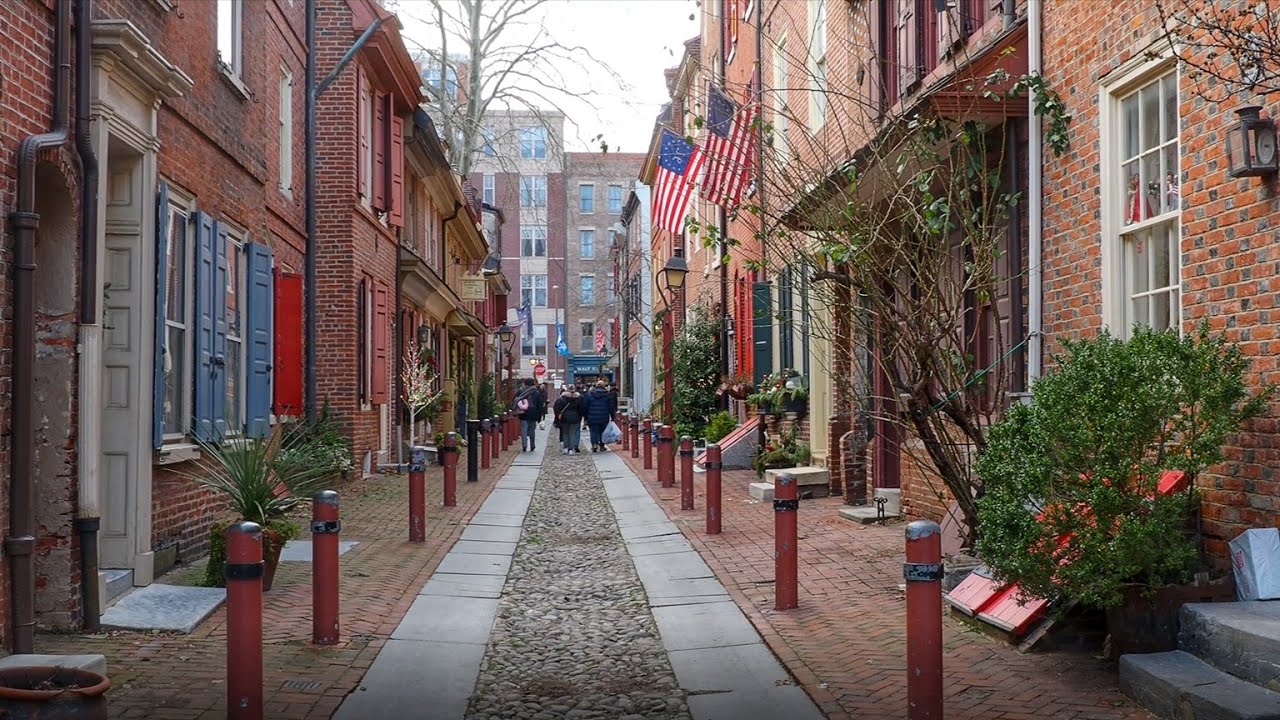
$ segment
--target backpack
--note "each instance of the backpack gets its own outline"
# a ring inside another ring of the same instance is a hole
[[[527,397],[522,397],[517,400],[516,405],[517,409],[523,412],[529,410],[530,405],[529,401]]]

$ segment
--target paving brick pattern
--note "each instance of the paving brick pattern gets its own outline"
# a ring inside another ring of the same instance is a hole
[[[864,526],[838,518],[839,498],[802,500],[800,508],[799,609],[774,612],[773,566],[774,544],[772,503],[751,500],[746,487],[757,478],[749,471],[726,471],[723,478],[723,528],[721,536],[704,535],[705,499],[704,475],[695,474],[696,511],[679,511],[679,486],[664,490],[657,485],[656,471],[647,471],[627,453],[620,453],[714,571],[764,639],[828,717],[835,719],[903,718],[906,714],[905,605],[902,590],[903,526]],[[949,619],[944,626],[946,709],[948,719],[1152,719],[1117,690],[1115,670],[1090,656],[1070,653],[1021,654],[1006,644]]]
[[[465,466],[460,468],[456,508],[441,508],[441,469],[433,466],[427,474],[427,543],[420,545],[407,542],[408,475],[384,476],[350,483],[342,488],[343,539],[359,541],[359,545],[340,557],[341,587],[340,645],[323,649],[311,645],[311,563],[282,563],[272,590],[264,596],[264,685],[266,717],[282,719],[329,718],[347,694],[353,691],[419,591],[517,453],[513,447],[488,470],[481,470],[478,483],[465,483]],[[112,688],[108,695],[111,718],[204,719],[225,718],[225,605],[190,635],[114,632],[98,636],[38,634],[35,650],[42,653],[98,653],[106,656]]]

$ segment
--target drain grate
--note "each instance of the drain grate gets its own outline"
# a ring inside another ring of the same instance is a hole
[[[284,682],[283,685],[286,688],[298,690],[312,690],[321,687],[321,683],[317,681],[300,679],[292,679]]]

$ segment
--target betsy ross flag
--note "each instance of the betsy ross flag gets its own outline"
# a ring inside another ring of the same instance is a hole
[[[757,108],[752,103],[740,108],[720,89],[713,85],[709,89],[708,112],[708,133],[704,149],[707,159],[707,169],[701,191],[705,199],[728,210],[736,208],[752,179],[755,148],[755,134],[752,130]]]
[[[530,303],[530,299],[525,299],[521,306],[517,312],[517,317],[518,321],[523,322],[526,326],[526,334],[532,337],[534,330]]]
[[[652,219],[653,225],[678,236],[683,230],[683,224],[693,193],[693,189],[702,167],[704,155],[697,146],[685,140],[665,127],[662,131],[654,188]]]

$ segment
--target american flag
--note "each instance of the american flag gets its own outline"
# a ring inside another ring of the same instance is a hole
[[[708,111],[708,136],[705,144],[708,166],[702,189],[704,199],[728,209],[733,209],[739,204],[744,192],[752,180],[755,143],[753,124],[756,114],[755,104],[748,104],[739,109],[723,91],[713,85],[709,88]]]
[[[652,213],[654,226],[678,235],[683,231],[683,224],[704,159],[704,155],[700,148],[682,138],[670,130],[663,128],[654,187]]]
[[[605,334],[603,329],[596,329],[594,339],[595,351],[598,353],[602,353],[605,349],[607,347]]]

